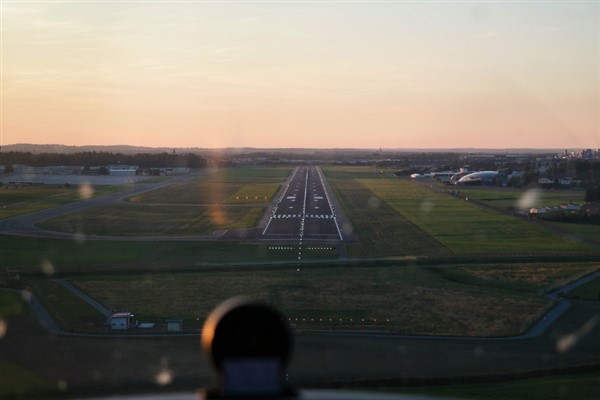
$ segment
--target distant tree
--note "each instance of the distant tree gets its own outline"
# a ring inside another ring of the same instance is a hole
[[[577,179],[584,180],[594,180],[600,178],[600,161],[594,160],[577,160],[575,167],[576,175]]]
[[[585,195],[585,201],[588,202],[595,202],[600,201],[600,186],[596,185],[597,186],[590,187],[586,190]]]
[[[516,176],[512,176],[508,179],[507,184],[507,186],[511,187],[515,187],[517,188],[522,187],[522,181],[520,177]]]
[[[5,164],[4,169],[4,173],[5,173],[9,174],[14,172],[14,168],[13,168],[12,164]]]
[[[554,179],[553,184],[553,188],[556,189],[560,189],[561,187],[561,185],[559,179]]]
[[[202,168],[207,166],[207,160],[193,153],[183,154],[154,153],[124,154],[120,153],[100,152],[92,151],[90,152],[82,152],[70,154],[44,153],[36,154],[20,152],[10,152],[2,154],[2,162],[5,164],[23,164],[29,166],[37,167],[61,165],[78,166],[83,166],[87,168],[93,166],[114,164],[129,165],[136,165],[143,168],[179,167]]]
[[[103,166],[98,169],[98,174],[101,175],[109,175],[110,172],[107,167],[106,167]]]
[[[535,173],[530,170],[529,171],[525,170],[522,175],[521,180],[522,178],[522,185],[524,186],[528,186],[533,184],[537,184],[537,181],[539,178],[538,174]]]

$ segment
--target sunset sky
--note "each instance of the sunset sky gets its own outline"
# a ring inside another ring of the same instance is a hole
[[[89,1],[2,1],[2,98],[1,145],[21,143],[84,145],[130,144],[157,147],[253,147],[458,148],[596,148],[600,146],[600,10],[599,2],[495,1],[433,2],[314,2]]]

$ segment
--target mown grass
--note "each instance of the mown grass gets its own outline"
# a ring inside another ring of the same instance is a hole
[[[108,207],[99,207],[45,221],[38,225],[46,229],[70,233],[82,233],[87,235],[110,236],[148,236],[171,235],[207,235],[218,229],[247,228],[256,226],[265,210],[263,207],[243,207],[209,206],[200,207],[184,206],[158,206],[123,204]]]
[[[51,316],[55,322],[65,330],[83,330],[86,324],[103,324],[105,320],[104,316],[91,306],[82,300],[60,284],[48,279],[32,279],[27,282],[46,310]]]
[[[36,186],[0,187],[0,218],[4,218],[36,211],[61,205],[81,200],[85,197],[106,195],[124,189],[124,186],[110,185],[81,186],[46,185],[34,185]]]
[[[235,180],[239,180],[249,182],[264,182],[271,181],[275,182],[285,180],[294,168],[285,166],[283,167],[247,167],[225,168],[218,172],[215,176],[216,179]]]
[[[355,329],[366,328],[387,329],[403,333],[449,335],[509,335],[521,332],[550,303],[533,292],[519,292],[497,287],[468,285],[451,281],[433,269],[413,267],[336,267],[305,269],[299,268],[266,271],[262,270],[227,272],[184,273],[174,274],[149,273],[133,276],[92,276],[75,278],[74,283],[111,308],[132,310],[139,316],[156,320],[169,316],[180,317],[193,324],[196,318],[203,318],[220,302],[233,296],[245,295],[266,300],[278,307],[299,328],[319,328],[326,329],[330,327]]]
[[[359,166],[330,166],[321,168],[326,174],[327,177],[341,179],[389,179],[390,177],[391,171],[378,169],[374,169],[373,167]]]
[[[567,400],[571,399],[586,400],[597,400],[600,392],[600,372],[551,376],[537,378],[533,378],[496,383],[464,384],[445,385],[421,387],[387,388],[373,388],[378,391],[397,393],[406,395],[433,396],[447,398],[457,398],[503,400]]]
[[[224,200],[224,203],[240,204],[255,203],[268,203],[272,201],[277,191],[281,185],[277,183],[262,183],[242,187],[239,191]]]
[[[435,256],[449,253],[444,246],[373,194],[367,187],[353,177],[364,172],[344,172],[327,170],[326,176],[345,214],[351,221],[354,232],[358,238],[358,244],[347,245],[347,253],[352,256],[377,257],[404,256]]]
[[[55,384],[41,378],[35,374],[5,360],[0,357],[0,397],[3,399],[58,398],[60,392]]]
[[[584,202],[584,191],[566,190],[526,189],[494,188],[488,188],[484,187],[476,188],[463,188],[459,188],[461,196],[487,203],[495,207],[504,209],[515,208],[548,207],[555,206],[572,202],[577,204]]]
[[[228,168],[190,182],[171,186],[128,198],[129,204],[120,204],[108,207],[100,207],[44,221],[39,225],[46,229],[69,233],[104,236],[151,236],[174,235],[207,235],[221,229],[246,228],[255,227],[265,211],[265,207],[246,207],[245,204],[271,202],[282,181],[290,174],[291,168]],[[245,207],[234,207],[242,204]]]
[[[576,299],[591,300],[600,300],[600,279],[595,279],[572,290],[565,295],[565,297]]]
[[[497,254],[574,253],[591,251],[589,247],[567,239],[521,220],[492,210],[479,207],[463,200],[430,190],[423,185],[403,179],[395,180],[358,180],[368,188],[381,200],[457,254],[479,254],[492,253]]]
[[[210,204],[230,202],[235,199],[235,195],[246,187],[252,188],[267,185],[273,193],[277,186],[283,182],[291,172],[291,168],[226,168],[196,180],[159,189],[129,198],[129,201],[136,203],[167,204]],[[270,202],[274,194],[270,194]],[[253,198],[257,193],[252,193]]]
[[[31,311],[29,307],[28,308],[18,292],[4,291],[0,290],[0,317],[11,317],[20,316],[31,315]]]
[[[565,231],[570,232],[589,239],[596,241],[600,241],[600,225],[578,223],[566,222],[554,222],[548,221],[547,223],[560,229]]]
[[[295,260],[298,256],[293,252],[269,251],[268,245],[256,245],[233,242],[187,241],[178,242],[157,240],[153,241],[136,241],[130,242],[100,241],[54,240],[35,238],[0,236],[0,267],[15,269],[25,272],[41,272],[43,266],[48,263],[52,264],[57,273],[70,271],[109,270],[115,271],[131,269],[167,269],[171,267],[191,267],[232,263],[266,262],[281,260]]]
[[[527,291],[533,293],[556,288],[563,286],[600,268],[598,263],[529,263],[525,264],[519,263],[509,264],[492,264],[445,267],[435,268],[441,275],[450,280],[466,284],[482,286],[498,287],[516,291]]]

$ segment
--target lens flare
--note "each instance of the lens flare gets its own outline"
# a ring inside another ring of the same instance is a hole
[[[530,189],[525,192],[517,201],[515,206],[520,210],[527,210],[531,208],[536,206],[539,202],[540,198],[540,191],[537,189]]]
[[[44,260],[41,265],[42,271],[45,275],[49,277],[53,276],[55,272],[55,268],[52,263],[48,260]]]

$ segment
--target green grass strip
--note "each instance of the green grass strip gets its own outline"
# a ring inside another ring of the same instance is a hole
[[[589,247],[564,238],[520,219],[492,210],[480,207],[461,199],[454,198],[444,193],[436,192],[420,184],[403,179],[394,180],[359,180],[380,199],[439,241],[458,254],[503,253],[508,254],[557,253],[563,252],[568,253],[586,252],[591,250]]]

